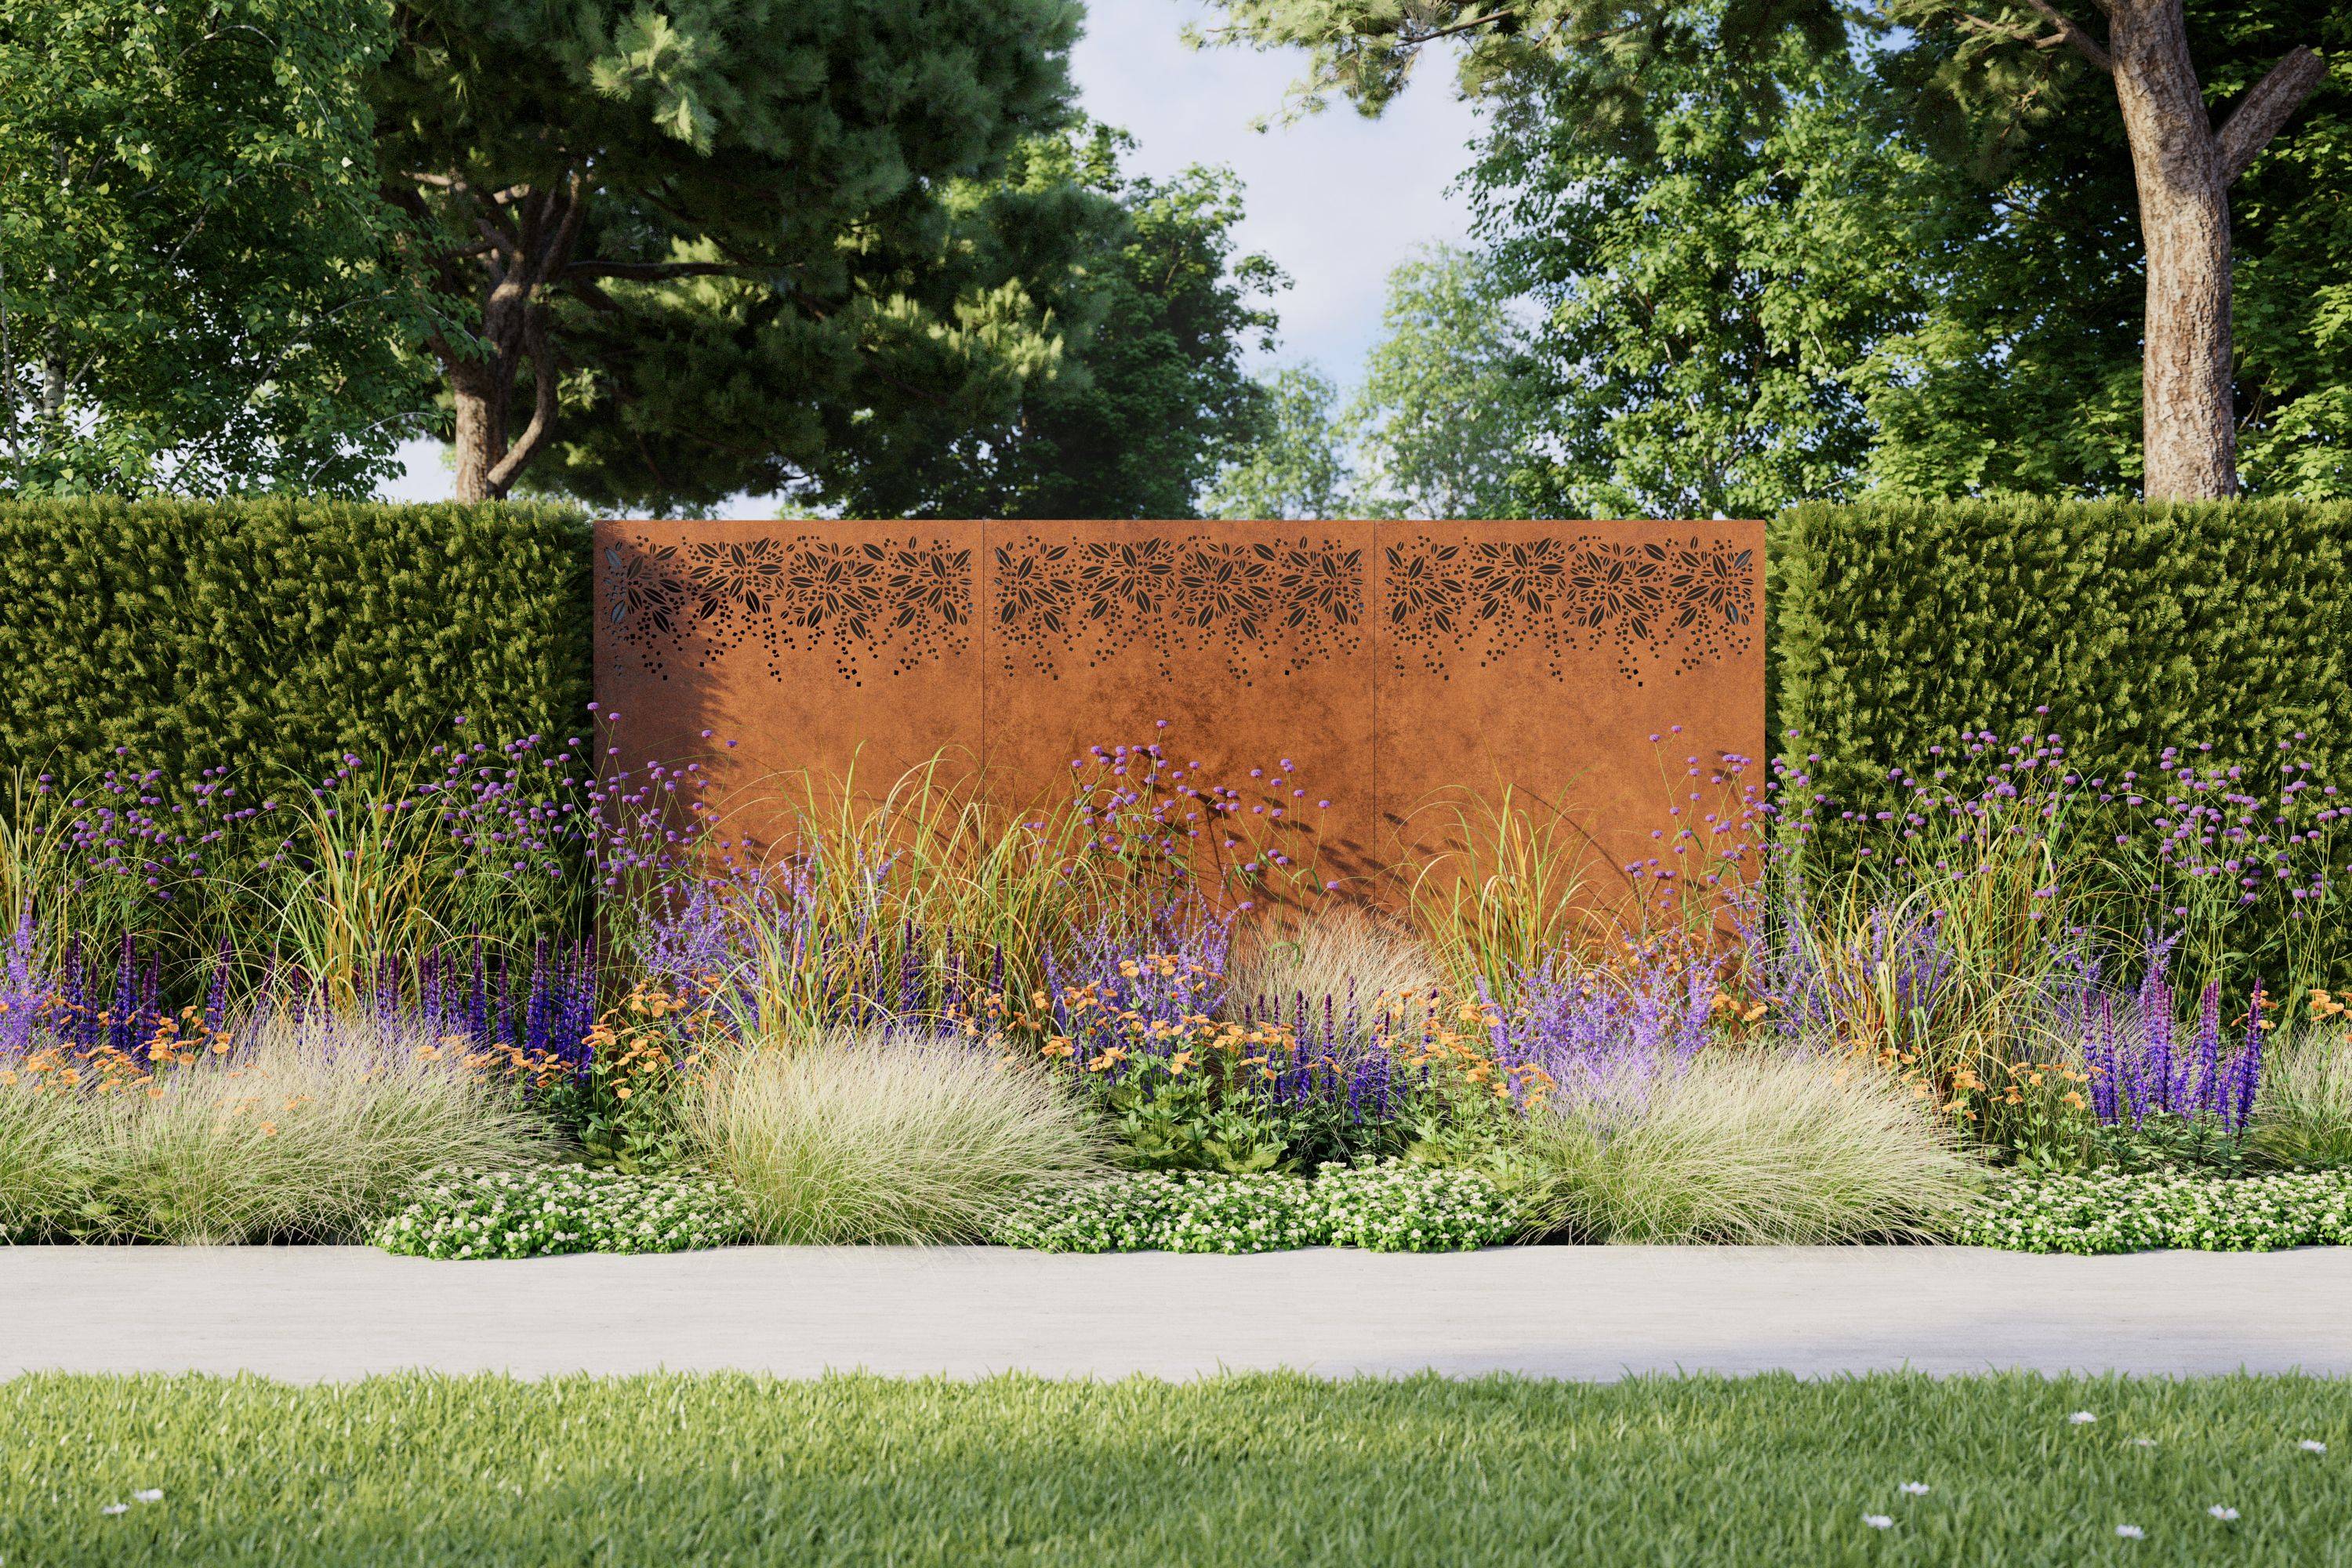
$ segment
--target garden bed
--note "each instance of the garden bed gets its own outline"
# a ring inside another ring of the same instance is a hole
[[[2352,1005],[2314,983],[2338,956],[2334,807],[2287,748],[2266,795],[2219,763],[2168,754],[2144,794],[2079,778],[2053,737],[2005,745],[1979,731],[1928,778],[1895,774],[1906,812],[1838,812],[1792,764],[1759,788],[1732,763],[1685,762],[1657,859],[1627,868],[1624,902],[1580,902],[1573,828],[1507,802],[1460,804],[1456,850],[1391,910],[1365,908],[1318,864],[1309,785],[1285,758],[1222,784],[1158,740],[1075,759],[1068,798],[1014,814],[920,769],[874,802],[813,780],[787,855],[745,854],[690,771],[621,769],[581,736],[452,744],[415,768],[349,755],[312,790],[255,806],[211,771],[188,789],[126,766],[85,785],[20,784],[0,845],[0,880],[19,911],[0,962],[0,1238],[20,1241],[350,1242],[453,1259],[773,1243],[987,1242],[1061,1251],[1459,1250],[1517,1242],[1796,1244],[1962,1241],[2049,1251],[2343,1244],[2352,1146]]]

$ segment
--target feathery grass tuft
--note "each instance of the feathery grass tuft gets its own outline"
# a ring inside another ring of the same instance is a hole
[[[1941,1126],[1874,1066],[1836,1062],[1807,1053],[1749,1053],[1718,1049],[1699,1053],[1680,1072],[1614,1086],[1612,1092],[1569,1098],[1529,1117],[1528,1151],[1550,1182],[1555,1219],[1587,1238],[1622,1242],[1781,1245],[1927,1237],[1973,1203],[1975,1166]]]
[[[911,1243],[977,1239],[1007,1202],[1025,1193],[1096,1175],[1105,1169],[1103,1137],[1070,1092],[1047,1076],[1008,1068],[999,1058],[961,1041],[846,1033],[752,1047],[714,1060],[684,1097],[686,1131],[709,1168],[741,1191],[755,1235],[763,1241],[792,1244]]]

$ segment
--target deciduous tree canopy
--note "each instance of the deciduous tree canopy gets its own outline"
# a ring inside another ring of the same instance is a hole
[[[0,12],[0,492],[227,492],[280,489],[365,493],[383,472],[421,392],[398,347],[425,325],[394,262],[395,216],[376,199],[367,78],[390,41],[374,0],[10,0]]]

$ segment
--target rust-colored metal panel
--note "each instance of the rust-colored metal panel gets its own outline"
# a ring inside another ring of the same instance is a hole
[[[1260,796],[1306,791],[1294,815],[1319,823],[1322,857],[1335,876],[1362,878],[1377,869],[1373,693],[1368,575],[1375,545],[1370,523],[988,523],[981,582],[985,647],[985,755],[992,795],[1022,802],[1063,785],[1071,759],[1091,746],[1163,740],[1179,766]]]
[[[982,531],[977,522],[811,523],[770,521],[600,522],[597,526],[596,696],[606,712],[620,715],[614,729],[625,762],[699,763],[753,808],[742,827],[757,836],[775,826],[759,820],[759,803],[794,795],[805,773],[821,779],[854,769],[861,788],[876,789],[942,751],[972,766],[982,751],[982,657],[974,586]]]
[[[1496,796],[1505,785],[1539,813],[1553,813],[1590,847],[1596,888],[1618,881],[1625,867],[1657,852],[1652,834],[1673,826],[1670,806],[1690,811],[1686,758],[1715,770],[1727,754],[1758,759],[1764,750],[1763,533],[1761,522],[1381,522],[1378,529],[1385,595],[1377,661],[1381,814],[1396,864],[1419,861],[1455,843],[1463,790]]]
[[[1246,784],[1252,768],[1306,789],[1331,872],[1374,892],[1380,873],[1444,845],[1443,812],[1417,811],[1449,789],[1516,790],[1579,811],[1615,864],[1634,857],[1664,816],[1665,785],[1650,736],[1682,726],[1664,749],[1668,760],[1763,752],[1762,524],[1752,522],[781,522],[599,523],[597,686],[629,755],[719,763],[735,784],[856,766],[867,789],[941,752],[982,763],[992,796],[1016,805],[1058,790],[1085,747],[1158,740],[1212,779]],[[703,731],[740,742],[732,755],[715,753]]]

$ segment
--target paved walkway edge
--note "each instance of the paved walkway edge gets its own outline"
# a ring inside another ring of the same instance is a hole
[[[0,1247],[0,1377],[37,1370],[249,1372],[289,1380],[339,1380],[405,1369],[546,1374],[731,1369],[798,1376],[858,1369],[894,1373],[1195,1376],[1223,1370],[1288,1368],[1321,1374],[1507,1372],[1594,1380],[1654,1371],[1789,1372],[1817,1376],[1907,1367],[1943,1374],[2007,1369],[2189,1374],[2243,1370],[2352,1373],[2352,1247],[2260,1254],[2161,1253],[2084,1259],[1938,1247],[1772,1248],[1524,1247],[1437,1257],[1320,1249],[1234,1258],[1140,1254],[1075,1258],[992,1248],[742,1248],[682,1255],[453,1263],[394,1258],[372,1248]]]

